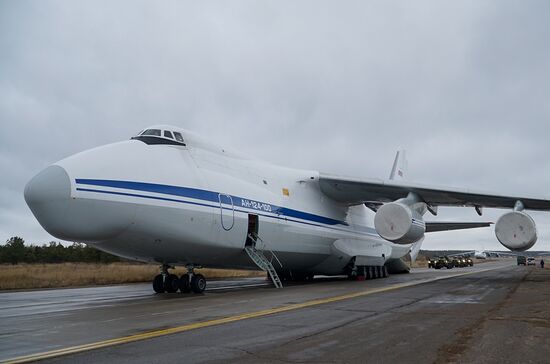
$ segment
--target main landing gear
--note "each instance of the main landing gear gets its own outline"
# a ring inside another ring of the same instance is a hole
[[[188,272],[179,277],[177,275],[168,273],[168,269],[175,268],[168,265],[162,265],[161,269],[161,273],[156,276],[153,281],[153,290],[157,293],[162,293],[166,292],[170,293],[174,293],[179,290],[183,293],[193,292],[196,293],[203,293],[206,287],[206,280],[203,275],[194,273],[194,266],[187,266]]]
[[[354,280],[367,280],[381,278],[385,278],[389,276],[388,271],[386,265],[382,266],[357,266],[356,269],[352,270],[350,274],[348,274],[349,279]]]

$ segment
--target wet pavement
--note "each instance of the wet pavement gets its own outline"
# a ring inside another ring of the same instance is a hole
[[[8,358],[185,325],[199,324],[220,318],[237,317],[234,321],[163,336],[56,358],[50,361],[107,362],[246,362],[343,362],[427,362],[547,362],[550,348],[550,271],[532,267],[517,267],[510,258],[469,268],[442,270],[415,269],[412,273],[372,281],[352,282],[342,279],[317,279],[313,283],[288,285],[280,290],[265,286],[265,280],[257,278],[233,281],[233,290],[221,284],[203,295],[183,294],[153,295],[149,285],[137,285],[6,293],[0,294],[0,360]],[[240,316],[268,309],[266,314],[249,319]],[[268,312],[286,307],[293,307],[287,311]],[[328,300],[320,304],[315,300]]]

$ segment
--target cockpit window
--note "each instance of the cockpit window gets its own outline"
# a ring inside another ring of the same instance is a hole
[[[146,129],[141,135],[161,136],[161,130],[159,129]]]
[[[167,145],[186,146],[183,137],[181,133],[168,130],[160,129],[146,129],[137,136],[132,137],[131,139],[141,141],[149,145]]]

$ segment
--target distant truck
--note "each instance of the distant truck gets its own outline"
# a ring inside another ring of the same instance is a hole
[[[517,266],[522,265],[526,266],[527,264],[527,257],[525,256],[517,256]]]
[[[535,266],[536,264],[535,258],[531,257],[530,256],[527,260],[527,265],[531,265]]]
[[[433,266],[435,269],[440,269],[444,267],[448,269],[452,269],[454,267],[453,263],[448,257],[444,256],[445,257],[440,257],[436,258],[435,263]]]

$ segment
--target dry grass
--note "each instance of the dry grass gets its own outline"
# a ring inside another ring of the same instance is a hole
[[[153,265],[126,263],[99,264],[91,263],[62,263],[58,264],[26,264],[12,265],[4,264],[0,265],[0,290],[67,287],[102,285],[144,282],[150,282],[159,271],[158,265]],[[212,269],[197,269],[196,271],[204,275],[209,279],[218,278],[266,276],[264,272],[260,271]],[[424,256],[420,256],[412,266],[416,268],[427,267],[427,261]],[[170,271],[178,275],[185,273],[185,268],[179,268]],[[491,259],[482,260],[474,259],[474,265],[495,260]],[[550,270],[550,264],[544,267]]]
[[[102,264],[86,263],[62,263],[58,264],[34,264],[0,265],[0,290],[65,287],[99,285],[144,282],[150,282],[159,271],[159,266],[153,265],[122,263]],[[266,273],[259,271],[208,269],[196,269],[208,278],[219,278],[262,276]],[[180,275],[185,273],[185,268],[180,268],[170,271]]]

